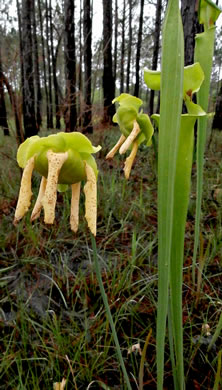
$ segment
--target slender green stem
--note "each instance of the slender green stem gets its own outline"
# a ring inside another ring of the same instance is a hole
[[[118,357],[123,373],[127,386],[128,390],[132,390],[132,389],[127,372],[125,366],[122,355],[115,327],[113,320],[108,302],[107,296],[104,288],[99,264],[97,254],[96,242],[94,237],[91,233],[91,238],[93,251],[93,255],[96,273],[102,297],[106,311],[107,316],[109,321],[112,332],[113,337],[116,347]]]

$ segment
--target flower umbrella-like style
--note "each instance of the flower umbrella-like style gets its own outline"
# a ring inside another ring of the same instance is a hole
[[[119,106],[116,113],[113,118],[113,122],[118,124],[122,133],[122,134],[115,146],[111,150],[107,155],[106,158],[107,159],[113,158],[118,149],[120,154],[124,154],[131,147],[131,153],[126,159],[124,169],[126,179],[128,179],[130,175],[131,169],[139,146],[142,142],[146,141],[147,146],[151,145],[151,140],[153,133],[153,127],[149,118],[147,114],[144,114],[141,110],[139,113],[139,109],[143,102],[142,100],[129,94],[123,93],[118,97],[113,100],[113,103],[118,102]]]
[[[78,230],[79,218],[79,202],[81,181],[87,181],[84,187],[85,199],[85,215],[89,228],[94,235],[96,235],[97,201],[97,186],[96,184],[98,172],[96,163],[92,153],[98,152],[102,147],[94,147],[86,136],[78,132],[68,133],[61,132],[56,134],[45,137],[34,136],[29,138],[19,146],[17,154],[17,160],[18,164],[23,170],[18,201],[15,213],[14,224],[18,223],[28,210],[30,206],[32,194],[31,187],[31,179],[33,170],[36,170],[42,177],[38,196],[31,215],[31,222],[39,217],[42,207],[44,210],[44,223],[53,225],[55,217],[55,209],[57,194],[57,186],[59,191],[66,191],[69,185],[71,185],[72,194],[70,220],[71,229],[75,232]]]

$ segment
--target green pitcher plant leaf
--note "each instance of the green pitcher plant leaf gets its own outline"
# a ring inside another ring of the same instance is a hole
[[[129,178],[132,166],[137,153],[138,147],[142,142],[146,142],[147,147],[151,145],[151,140],[153,133],[153,127],[150,120],[148,115],[139,110],[143,103],[141,99],[126,93],[124,93],[114,99],[113,102],[114,103],[118,102],[119,106],[117,109],[116,113],[113,117],[113,122],[118,124],[122,134],[120,138],[116,144],[107,155],[106,158],[107,159],[113,158],[118,150],[120,154],[124,154],[129,149],[131,149],[130,155],[126,159],[124,169],[126,179]]]
[[[204,24],[204,32],[196,35],[195,40],[195,46],[194,57],[195,61],[199,62],[203,70],[205,77],[201,88],[197,93],[197,102],[207,113],[209,96],[212,65],[214,49],[215,31],[215,26],[214,24],[219,16],[221,11],[211,0],[199,0],[199,22]],[[207,133],[207,116],[203,116],[198,119],[197,142],[197,167],[196,204],[195,227],[195,236],[193,257],[192,266],[192,273],[193,281],[195,284],[195,270],[198,247],[199,243],[200,229],[201,212],[202,194],[203,182],[204,156]]]
[[[78,132],[68,133],[62,132],[44,137],[34,136],[25,140],[19,147],[17,153],[17,160],[18,164],[23,170],[18,201],[15,213],[14,225],[23,217],[30,207],[32,194],[31,187],[31,180],[33,169],[42,176],[39,192],[31,217],[31,222],[39,217],[43,207],[44,211],[44,222],[48,224],[53,224],[55,217],[55,210],[57,190],[63,192],[67,190],[69,185],[71,185],[72,193],[70,220],[71,229],[75,232],[78,230],[79,218],[79,206],[80,188],[82,180],[87,183],[84,185],[86,217],[90,231],[96,236],[97,192],[96,184],[98,173],[97,166],[94,158],[92,154],[98,152],[102,147],[94,147],[88,138],[84,135]]]
[[[169,299],[170,275],[170,267],[172,244],[174,201],[174,188],[179,140],[179,135],[183,97],[184,57],[184,44],[182,23],[179,6],[179,0],[169,0],[168,4],[163,28],[162,55],[160,89],[160,116],[158,146],[158,291],[157,324],[156,342],[157,350],[157,390],[163,390],[164,368],[164,361],[165,341]],[[184,379],[183,373],[180,372],[180,384]],[[167,322],[170,329],[172,328],[171,320]]]
[[[198,116],[187,114],[183,114],[181,117],[178,151],[176,163],[176,169],[174,189],[174,204],[173,219],[172,242],[170,265],[170,306],[172,326],[172,332],[174,341],[176,362],[176,370],[179,378],[175,378],[178,384],[178,388],[184,388],[182,387],[183,367],[183,335],[182,312],[182,275],[184,255],[184,244],[185,226],[187,214],[190,193],[191,179],[191,173],[193,158],[194,130],[194,126]],[[150,118],[154,119],[158,127],[160,118],[156,113]]]

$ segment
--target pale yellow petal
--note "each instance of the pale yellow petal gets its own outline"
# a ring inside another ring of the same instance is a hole
[[[44,222],[47,224],[53,224],[55,216],[55,208],[57,196],[57,192],[58,176],[63,164],[67,160],[68,156],[68,152],[62,153],[55,153],[50,150],[47,152],[48,166],[48,172],[47,183],[44,196],[42,200],[42,204],[44,209]]]
[[[85,217],[87,221],[88,225],[89,228],[94,236],[96,235],[96,231],[97,211],[97,189],[96,176],[93,169],[85,162],[85,168],[87,179],[87,181],[84,187],[85,199]]]
[[[129,178],[132,166],[137,153],[138,147],[138,142],[136,141],[134,141],[131,153],[130,154],[127,158],[125,162],[124,169],[124,171],[126,179],[128,179]]]
[[[53,384],[53,390],[64,390],[65,388],[66,383],[66,379],[64,378],[63,377],[62,382],[57,382]]]
[[[127,138],[123,135],[121,135],[121,136],[116,144],[110,151],[106,156],[106,160],[107,159],[113,158],[116,153],[119,149],[120,147],[126,139]]]
[[[31,180],[32,174],[34,167],[35,158],[33,155],[33,157],[29,159],[23,171],[20,188],[19,194],[18,201],[15,213],[14,222],[12,223],[16,224],[25,214],[28,210],[30,206],[32,194],[31,187]]]
[[[128,137],[127,137],[125,141],[120,148],[119,152],[120,154],[124,154],[129,148],[133,142],[140,132],[141,131],[139,126],[137,122],[135,121],[134,120],[134,125],[132,130]]]
[[[45,191],[47,183],[47,179],[43,176],[41,180],[41,182],[37,199],[31,215],[31,221],[33,221],[39,217],[41,212],[42,206],[42,200],[45,193]]]
[[[72,184],[71,188],[72,190],[71,208],[70,219],[71,230],[72,230],[76,233],[78,229],[79,221],[79,206],[80,190],[81,184],[79,181],[78,183]]]

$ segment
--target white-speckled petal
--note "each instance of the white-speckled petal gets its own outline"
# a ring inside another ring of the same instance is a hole
[[[47,224],[53,224],[55,216],[55,208],[57,196],[57,192],[58,176],[63,164],[67,160],[68,156],[68,152],[62,153],[55,153],[50,150],[47,152],[48,166],[48,172],[47,183],[45,192],[44,196],[42,200],[42,204],[44,209],[44,222]]]
[[[71,205],[70,220],[71,230],[75,232],[76,233],[78,229],[79,223],[79,205],[80,193],[81,183],[79,182],[71,185],[72,192]]]
[[[110,151],[106,156],[106,159],[110,159],[113,158],[116,153],[119,149],[126,139],[127,138],[123,135],[121,135],[121,136],[116,144]]]
[[[87,181],[84,187],[85,199],[85,217],[87,221],[88,225],[89,228],[94,236],[96,236],[96,232],[97,212],[97,187],[96,176],[91,166],[86,163],[86,160],[85,163],[85,168],[87,179]]]
[[[33,157],[29,159],[23,171],[20,188],[18,200],[16,209],[15,214],[14,221],[13,223],[15,224],[25,215],[28,210],[30,206],[32,194],[31,187],[31,180],[32,174],[34,167],[35,158],[33,155]]]
[[[138,147],[138,142],[136,141],[134,141],[131,153],[130,154],[127,158],[125,162],[124,169],[124,173],[127,180],[129,178],[132,166],[137,153]]]
[[[137,137],[140,132],[141,131],[139,126],[137,122],[135,120],[133,128],[131,132],[125,141],[120,148],[119,152],[120,154],[124,154],[129,148],[134,141],[136,137]]]
[[[33,221],[39,217],[41,212],[42,206],[42,200],[44,196],[47,183],[47,179],[43,176],[41,180],[38,196],[32,212],[31,217],[31,221]]]

